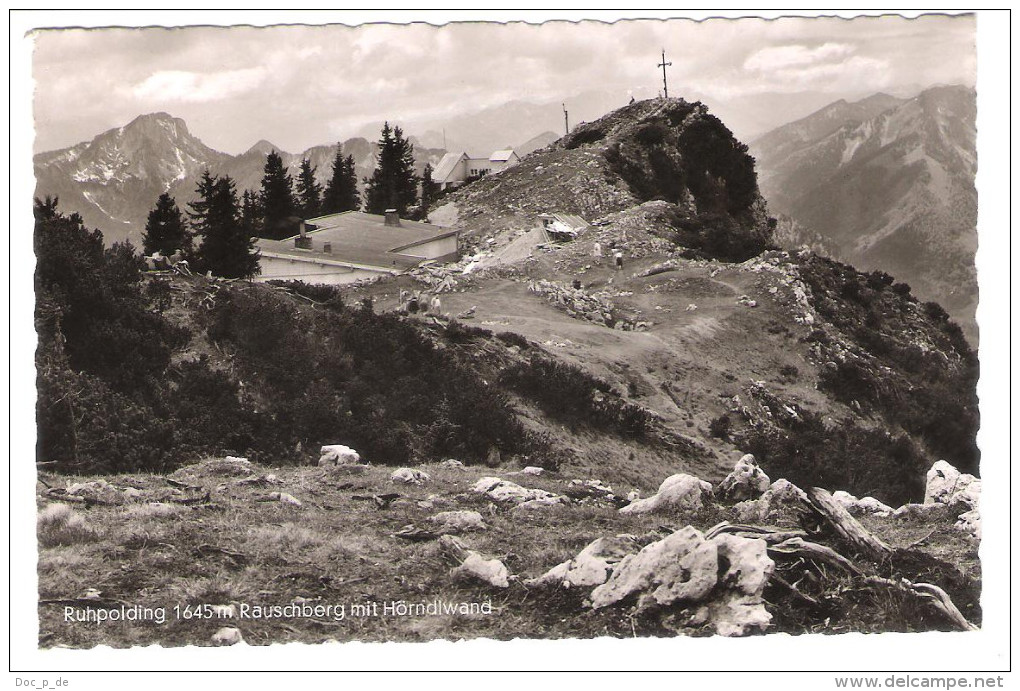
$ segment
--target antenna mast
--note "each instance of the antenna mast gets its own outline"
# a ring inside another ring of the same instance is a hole
[[[566,108],[565,104],[561,104],[563,109],[565,126],[565,134],[569,134],[569,127],[568,112]]]

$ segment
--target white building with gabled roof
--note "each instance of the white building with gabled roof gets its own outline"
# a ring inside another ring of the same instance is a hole
[[[470,178],[475,178],[507,169],[520,161],[520,157],[511,148],[494,152],[487,158],[472,158],[465,152],[452,152],[445,154],[433,172],[432,178],[434,183],[438,185],[441,190],[461,185]]]

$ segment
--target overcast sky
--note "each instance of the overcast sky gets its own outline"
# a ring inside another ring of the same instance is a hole
[[[210,147],[237,154],[263,137],[291,152],[351,137],[367,123],[390,119],[412,124],[435,121],[517,99],[543,103],[593,89],[624,89],[646,98],[660,89],[659,49],[667,50],[671,96],[697,92],[724,101],[764,92],[856,98],[880,91],[908,97],[933,84],[974,84],[976,68],[974,17],[926,16],[911,20],[895,17],[844,19],[827,18],[657,21],[514,23],[461,23],[438,27],[425,24],[406,25],[230,27],[42,30],[36,33],[34,53],[36,152],[69,146],[148,112],[164,111],[181,118]]]

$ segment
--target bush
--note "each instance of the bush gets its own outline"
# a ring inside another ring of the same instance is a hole
[[[720,439],[727,439],[731,431],[732,422],[728,414],[724,414],[715,418],[710,422],[709,431],[711,436]]]
[[[620,399],[607,383],[588,374],[576,367],[546,357],[534,356],[530,360],[509,365],[500,376],[500,383],[535,402],[548,414],[557,419],[607,429],[625,436],[641,437],[652,429],[652,416],[646,409]]]

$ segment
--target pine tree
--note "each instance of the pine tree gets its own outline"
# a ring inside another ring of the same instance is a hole
[[[266,237],[280,239],[290,236],[296,232],[293,222],[297,209],[292,190],[293,184],[292,177],[286,172],[280,155],[274,151],[267,155],[259,200],[262,206],[264,215],[263,230]]]
[[[205,236],[208,230],[208,223],[209,205],[213,196],[216,180],[207,167],[203,172],[196,189],[196,198],[188,204],[187,216],[194,236]]]
[[[427,215],[435,199],[437,191],[436,186],[432,178],[433,169],[430,163],[426,163],[421,179],[421,191],[420,204],[421,214],[423,218]]]
[[[257,195],[249,190],[245,190],[242,196],[241,205],[241,220],[242,224],[248,231],[250,236],[260,236],[262,231],[263,211]]]
[[[354,159],[352,155],[344,156],[339,142],[332,166],[332,174],[323,194],[321,213],[325,215],[360,209],[360,196],[357,189],[357,178]]]
[[[157,251],[167,256],[171,255],[178,249],[183,251],[187,255],[192,254],[192,237],[185,223],[183,215],[174,198],[167,193],[162,193],[158,199],[156,205],[149,213],[142,240],[144,253],[150,255]]]
[[[202,241],[197,253],[196,264],[198,269],[211,271],[215,275],[226,278],[251,278],[260,272],[258,251],[255,247],[250,231],[243,222],[234,182],[229,176],[204,178],[199,185],[200,198],[191,206],[198,209],[192,217],[193,228],[201,228]]]
[[[414,172],[413,147],[409,141],[403,137],[403,133],[400,127],[396,126],[391,129],[387,121],[384,125],[378,145],[377,164],[372,177],[365,180],[366,188],[366,212],[380,214],[393,207],[400,215],[405,215],[408,209],[414,205],[417,199],[417,177]]]
[[[319,215],[322,203],[322,186],[315,179],[315,167],[311,166],[309,159],[305,158],[302,162],[296,185],[296,195],[300,210],[301,217],[305,219],[313,218]]]

